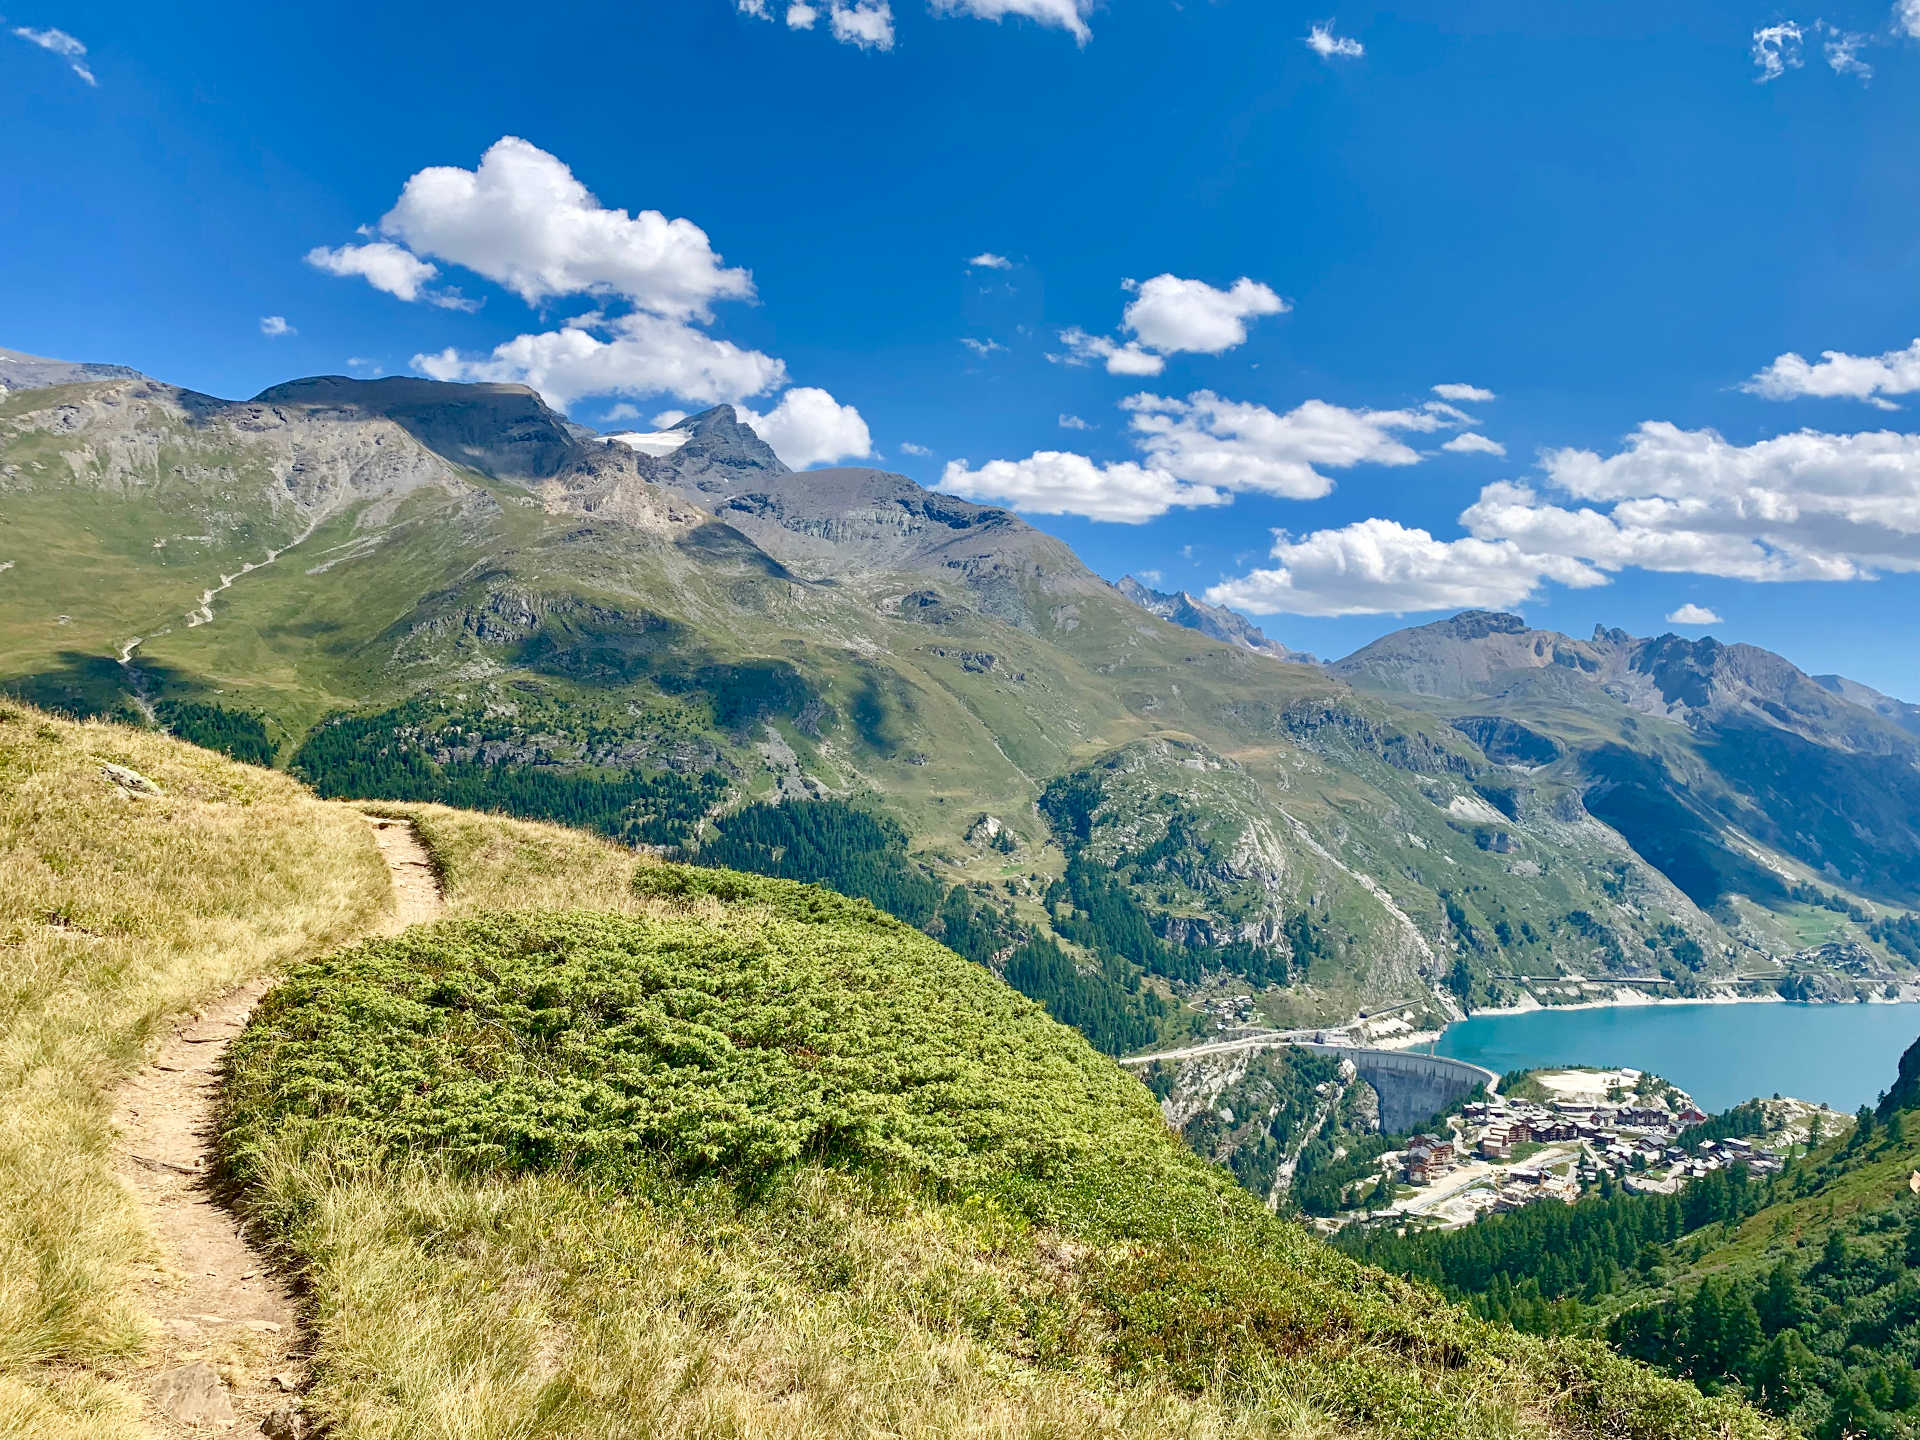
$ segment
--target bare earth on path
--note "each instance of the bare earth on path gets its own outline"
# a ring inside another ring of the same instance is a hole
[[[307,1369],[292,1291],[248,1243],[235,1216],[210,1189],[212,1127],[220,1060],[273,980],[264,978],[240,987],[180,1021],[155,1060],[122,1088],[115,1117],[121,1138],[120,1176],[144,1209],[157,1240],[157,1256],[138,1281],[159,1334],[147,1360],[129,1378],[150,1401],[149,1421],[168,1437],[224,1433],[289,1437],[301,1434],[296,1408]],[[435,917],[442,904],[432,864],[410,822],[369,818],[394,881],[395,911],[382,928],[389,934]]]

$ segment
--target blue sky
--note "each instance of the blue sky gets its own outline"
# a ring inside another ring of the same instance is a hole
[[[0,345],[116,363],[229,397],[307,372],[528,378],[583,422],[648,429],[659,414],[738,400],[792,461],[867,460],[964,494],[1012,502],[1111,578],[1130,570],[1243,606],[1288,644],[1338,655],[1393,627],[1482,602],[1579,634],[1598,623],[1747,640],[1920,700],[1920,425],[1920,164],[1920,0],[1803,10],[1758,3],[1584,7],[1465,3],[1305,9],[1271,0],[818,0],[697,0],[606,6],[435,6],[165,7],[35,0],[7,7],[0,47],[0,123],[10,140],[0,247]],[[1432,387],[1471,387],[1494,400],[1446,399]],[[1668,626],[1690,604],[1718,622]]]

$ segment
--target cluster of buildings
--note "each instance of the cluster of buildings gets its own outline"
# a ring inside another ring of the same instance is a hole
[[[1499,1097],[1467,1104],[1444,1132],[1415,1137],[1401,1156],[1403,1179],[1410,1185],[1425,1190],[1467,1166],[1476,1166],[1457,1204],[1451,1202],[1433,1214],[1437,1219],[1458,1208],[1460,1221],[1483,1210],[1505,1211],[1548,1198],[1570,1203],[1605,1173],[1637,1192],[1673,1193],[1691,1180],[1734,1164],[1748,1165],[1755,1173],[1776,1173],[1785,1162],[1747,1139],[1705,1141],[1688,1151],[1677,1143],[1682,1132],[1708,1118],[1688,1101],[1674,1106],[1664,1098],[1642,1096],[1620,1104],[1571,1099],[1543,1103]],[[1551,1151],[1520,1150],[1521,1146],[1553,1146]]]

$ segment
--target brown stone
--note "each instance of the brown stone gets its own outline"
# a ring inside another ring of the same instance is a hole
[[[186,1426],[231,1425],[236,1419],[225,1387],[216,1371],[206,1363],[197,1363],[166,1372],[159,1378],[153,1393],[153,1402],[162,1412],[178,1423]]]

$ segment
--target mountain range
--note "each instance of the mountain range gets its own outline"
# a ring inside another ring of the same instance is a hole
[[[1581,641],[1480,612],[1396,633],[1328,666],[1284,647],[1229,610],[1095,575],[1063,544],[1002,509],[966,503],[873,468],[792,471],[725,405],[653,434],[604,437],[568,421],[526,387],[318,376],[225,401],[112,368],[0,354],[0,685],[50,709],[142,720],[297,772],[327,794],[453,799],[579,822],[678,854],[717,853],[867,894],[990,964],[1117,1049],[1238,1017],[1313,1024],[1392,1006],[1429,1021],[1530,988],[1553,997],[1620,977],[1692,990],[1745,976],[1775,985],[1877,987],[1905,976],[1885,927],[1920,898],[1920,709],[1746,646],[1605,631]]]

